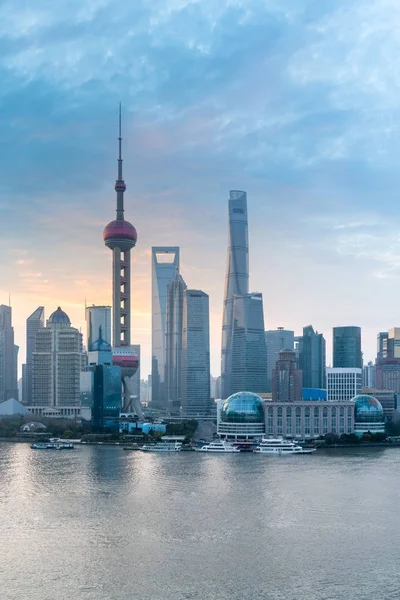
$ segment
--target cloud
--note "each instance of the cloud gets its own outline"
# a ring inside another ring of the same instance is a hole
[[[374,351],[373,329],[394,325],[380,322],[380,301],[386,301],[386,319],[397,319],[394,299],[398,290],[399,250],[398,246],[399,130],[398,90],[400,78],[396,24],[400,24],[400,8],[395,0],[362,0],[346,3],[306,0],[145,0],[113,2],[109,0],[59,0],[57,10],[46,0],[39,0],[29,7],[21,0],[3,2],[0,7],[0,129],[0,211],[1,293],[6,300],[11,289],[19,344],[24,347],[24,320],[38,304],[45,303],[49,312],[62,302],[76,325],[84,328],[84,296],[91,302],[110,303],[110,254],[102,244],[102,228],[114,215],[113,181],[116,174],[116,109],[122,99],[127,216],[138,228],[139,238],[134,254],[134,332],[144,349],[144,374],[150,368],[150,246],[164,244],[181,245],[183,275],[191,286],[203,288],[211,297],[213,372],[218,373],[221,311],[225,262],[228,190],[237,188],[249,191],[251,286],[264,292],[268,327],[283,323],[299,330],[307,322],[326,332],[339,321],[353,321],[366,327],[365,354],[371,359]],[[354,299],[365,288],[371,300],[358,311]]]

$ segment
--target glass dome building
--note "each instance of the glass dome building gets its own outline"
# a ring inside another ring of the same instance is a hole
[[[371,433],[384,432],[385,430],[384,412],[382,406],[378,400],[372,396],[363,394],[355,396],[352,400],[354,403],[354,409],[355,433],[361,437],[364,433],[370,432]]]
[[[245,391],[236,393],[225,400],[218,403],[217,416],[217,432],[220,438],[241,441],[249,441],[262,438],[265,434],[265,424],[264,403],[260,396],[254,393]]]

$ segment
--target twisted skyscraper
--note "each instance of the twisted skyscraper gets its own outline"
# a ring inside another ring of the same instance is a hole
[[[118,177],[115,184],[115,190],[117,194],[116,219],[105,227],[103,235],[105,245],[113,251],[113,265],[112,269],[113,275],[113,364],[121,367],[122,379],[124,390],[124,400],[123,407],[124,411],[130,411],[133,407],[141,418],[142,414],[139,400],[133,393],[134,386],[132,379],[138,368],[138,358],[131,345],[131,292],[130,288],[131,276],[131,249],[136,246],[137,232],[133,225],[124,219],[124,194],[126,187],[122,172],[122,162],[121,105],[119,115],[119,138]]]
[[[233,320],[234,295],[243,296],[249,293],[248,229],[247,208],[247,197],[245,191],[230,191],[229,206],[229,226],[227,260],[223,314],[222,337],[221,372],[222,398],[226,398],[230,392],[230,376],[232,356]]]

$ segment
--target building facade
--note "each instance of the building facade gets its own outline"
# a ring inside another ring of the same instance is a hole
[[[376,369],[374,364],[370,361],[369,360],[368,364],[363,366],[363,385],[364,387],[373,388],[375,387],[375,373]]]
[[[272,393],[272,373],[278,359],[280,351],[285,349],[292,350],[294,349],[294,331],[286,330],[282,327],[275,330],[267,330],[265,334],[267,354],[267,392]]]
[[[294,350],[281,350],[279,354],[278,359],[272,373],[272,399],[276,402],[298,402],[302,400],[302,391],[303,385],[302,372],[297,367],[296,355]]]
[[[297,402],[293,404],[266,401],[264,405],[265,415],[266,435],[273,437],[279,437],[303,439],[313,439],[331,433],[335,433],[338,435],[354,433],[354,403],[348,401],[344,402]]]
[[[165,411],[167,407],[168,396],[165,381],[166,359],[166,324],[168,285],[179,273],[179,266],[180,256],[179,247],[153,247],[152,250],[152,407],[159,410]]]
[[[326,389],[326,343],[323,335],[314,331],[313,327],[310,325],[303,328],[303,334],[298,341],[298,348],[299,356],[298,365],[303,374],[303,386],[307,388],[315,388]]]
[[[185,290],[184,294],[182,338],[182,380],[181,384],[182,400],[182,412],[184,416],[208,415],[211,409],[210,386],[210,348],[209,325],[209,296],[200,290]]]
[[[33,354],[32,385],[32,406],[41,408],[50,407],[69,409],[80,406],[80,380],[82,353],[82,335],[78,330],[72,327],[68,315],[59,307],[50,317],[47,322],[47,326],[38,330],[36,334],[35,347]],[[64,414],[72,414],[64,411]]]
[[[17,375],[18,363],[18,350],[14,343],[14,330],[12,324],[12,307],[0,304],[0,403],[10,399],[18,400],[18,379]]]
[[[93,427],[96,431],[119,432],[119,417],[122,407],[121,382],[121,370],[119,366],[103,365],[95,365],[93,373],[93,381],[92,422]]]
[[[346,326],[342,327],[333,327],[333,368],[355,368],[362,369],[361,335],[361,328],[354,326]]]
[[[353,398],[359,394],[362,387],[362,368],[326,368],[327,384],[327,397],[329,402],[348,402]]]
[[[24,395],[22,400],[25,405],[28,405],[32,403],[32,380],[33,358],[33,354],[35,346],[36,333],[45,326],[45,311],[43,306],[39,306],[28,318],[26,322],[26,359],[25,378],[26,380],[23,386]]]
[[[249,259],[248,236],[247,196],[245,191],[230,191],[229,206],[229,221],[228,238],[227,259],[223,311],[221,365],[221,390],[222,398],[227,398],[230,394],[231,387],[230,376],[232,372],[231,361],[232,342],[234,325],[234,296],[246,296],[249,291]]]
[[[179,413],[182,397],[181,385],[182,381],[182,346],[183,324],[184,298],[184,293],[187,287],[181,275],[177,273],[175,277],[168,283],[167,293],[166,326],[166,353],[165,382],[168,404],[168,412],[174,414]]]
[[[87,351],[91,351],[92,344],[101,338],[110,345],[112,344],[111,329],[111,306],[97,306],[93,305],[91,306],[87,306],[85,310],[86,326],[86,345]]]
[[[235,295],[233,305],[233,330],[231,340],[228,380],[229,396],[238,392],[245,390],[249,392],[262,393],[266,391],[267,383],[267,354],[265,338],[263,307],[263,299],[261,293],[251,293],[243,296]]]

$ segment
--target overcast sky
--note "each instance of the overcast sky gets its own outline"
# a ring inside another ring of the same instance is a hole
[[[400,272],[400,157],[400,2],[396,0],[152,0],[35,0],[4,0],[0,5],[0,303],[11,299],[21,362],[25,359],[25,320],[40,303],[46,305],[46,317],[59,305],[68,313],[74,326],[84,328],[84,303],[111,303],[111,253],[102,243],[102,227],[114,217],[118,102],[122,100],[126,216],[138,230],[138,242],[133,254],[133,342],[142,344],[142,377],[149,372],[151,347],[150,249],[152,245],[180,245],[181,272],[189,287],[204,289],[211,297],[212,373],[219,374],[222,307],[227,235],[227,201],[230,189],[244,189],[248,195],[250,250],[250,289],[263,292],[266,329],[284,326],[297,332],[310,323],[326,335],[330,357],[332,325],[360,325],[363,329],[363,350],[366,361],[375,356],[376,333],[399,324]]]

